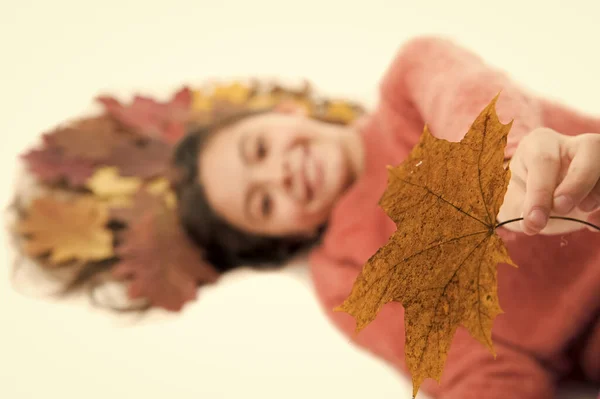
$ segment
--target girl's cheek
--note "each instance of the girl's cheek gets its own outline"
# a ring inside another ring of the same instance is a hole
[[[287,217],[292,223],[297,224],[303,224],[309,217],[310,219],[310,214],[306,213],[303,208],[295,207],[291,207],[289,211],[286,215]]]
[[[326,217],[325,217],[319,213],[306,213],[301,210],[293,214],[295,215],[293,217],[295,225],[302,231],[311,232],[315,230],[325,222]]]
[[[306,212],[306,210],[298,206],[294,206],[289,208],[289,212],[287,212],[285,216],[289,221],[295,225],[299,226],[303,226],[313,218],[311,214]]]

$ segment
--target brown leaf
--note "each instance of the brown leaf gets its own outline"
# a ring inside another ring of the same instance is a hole
[[[355,283],[350,295],[337,310],[347,312],[357,320],[357,332],[374,320],[381,307],[391,301],[401,302],[405,309],[406,349],[406,363],[412,375],[414,396],[425,378],[433,378],[439,381],[452,339],[459,325],[466,327],[471,335],[494,352],[491,336],[493,318],[502,313],[497,296],[497,263],[505,263],[514,265],[503,242],[495,231],[496,219],[510,180],[510,171],[503,168],[504,150],[511,124],[502,125],[495,111],[496,97],[480,114],[462,141],[455,143],[433,137],[426,127],[418,144],[404,162],[396,168],[390,168],[388,188],[379,203],[397,226],[397,230],[386,244],[368,261]]]
[[[43,143],[41,147],[31,150],[22,156],[30,171],[36,175],[42,182],[53,184],[63,182],[72,187],[81,187],[92,174],[97,166],[110,157],[114,150],[121,143],[133,140],[133,134],[125,129],[109,116],[103,115],[97,117],[85,118],[62,126],[49,133],[43,134]]]
[[[110,220],[118,222],[122,224],[129,225],[139,219],[145,214],[147,210],[156,206],[157,201],[161,202],[169,209],[175,209],[176,203],[176,197],[171,188],[170,182],[165,178],[158,178],[149,182],[134,194],[132,203],[119,203],[110,207]]]
[[[47,146],[63,149],[66,158],[81,158],[92,162],[105,160],[112,153],[114,146],[131,134],[125,130],[112,118],[106,115],[103,115],[98,117],[88,118],[75,122],[59,128],[53,132],[45,135],[44,139]]]
[[[46,147],[39,149],[33,149],[22,155],[22,158],[27,165],[27,169],[37,177],[41,182],[49,184],[55,184],[63,182],[72,187],[82,187],[94,171],[96,166],[94,162],[80,158],[70,158],[65,156],[64,150],[52,147]]]
[[[169,166],[173,148],[163,141],[153,140],[123,140],[115,146],[105,164],[117,167],[121,176],[131,176],[146,179],[156,177],[164,174]]]
[[[106,208],[91,197],[80,197],[67,200],[59,200],[50,196],[35,199],[27,211],[25,217],[18,222],[16,227],[17,231],[27,237],[24,247],[25,252],[31,256],[36,257],[50,254],[49,262],[57,266],[73,260],[84,262],[107,259],[113,257],[112,232],[105,227],[108,220],[108,212]]]
[[[129,295],[131,299],[144,298],[154,306],[158,306],[171,311],[180,311],[185,303],[196,298],[198,284],[216,282],[219,273],[204,261],[198,247],[194,245],[183,230],[174,209],[168,208],[162,198],[142,190],[137,194],[134,207],[130,210],[132,217],[125,216],[131,223],[123,235],[124,243],[118,247],[117,252],[121,260],[115,267],[114,272],[116,278],[129,280]]]
[[[179,91],[167,102],[159,102],[151,98],[142,96],[136,96],[130,105],[123,105],[115,98],[108,96],[101,96],[96,99],[103,105],[107,113],[126,126],[130,127],[140,134],[157,140],[161,140],[171,144],[175,143],[185,134],[186,124],[189,118],[192,101],[192,93],[186,86]]]

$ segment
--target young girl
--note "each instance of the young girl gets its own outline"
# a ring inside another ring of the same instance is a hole
[[[549,214],[569,216],[600,225],[600,121],[529,93],[471,53],[443,39],[419,38],[404,46],[382,80],[379,106],[369,117],[351,127],[334,125],[307,118],[297,109],[240,115],[216,126],[189,134],[178,146],[174,164],[183,174],[176,187],[181,220],[192,239],[206,250],[209,261],[222,272],[243,265],[279,264],[303,248],[312,247],[310,265],[317,294],[331,321],[359,344],[404,372],[403,308],[397,303],[386,304],[373,323],[355,337],[355,322],[349,315],[331,311],[344,301],[363,265],[397,228],[377,204],[387,185],[387,165],[399,165],[416,144],[426,123],[436,137],[459,142],[481,110],[501,91],[496,108],[502,123],[514,119],[505,154],[513,174],[498,220],[524,216],[523,222],[504,225],[501,234],[518,269],[499,264],[499,296],[504,313],[494,322],[495,359],[462,328],[456,333],[440,385],[428,379],[422,389],[437,398],[450,399],[484,398],[545,399],[554,397],[557,380],[573,374],[600,383],[600,235],[578,223],[548,218]]]

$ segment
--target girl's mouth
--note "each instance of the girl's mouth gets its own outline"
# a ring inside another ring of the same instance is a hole
[[[309,145],[304,145],[303,160],[302,177],[305,188],[307,202],[313,201],[317,196],[321,188],[323,181],[323,175],[322,164],[312,150]]]

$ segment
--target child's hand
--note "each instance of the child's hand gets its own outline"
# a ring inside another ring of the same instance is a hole
[[[573,136],[567,136],[546,128],[541,128],[533,131],[520,142],[510,163],[511,179],[498,219],[500,221],[518,217],[524,217],[523,222],[504,225],[509,229],[515,231],[522,231],[530,235],[539,233],[550,234],[564,233],[582,229],[584,225],[576,222],[553,219],[548,220],[549,215],[567,216],[587,221],[600,226],[600,134],[592,133]]]

